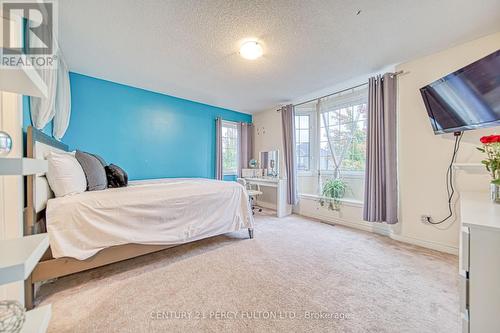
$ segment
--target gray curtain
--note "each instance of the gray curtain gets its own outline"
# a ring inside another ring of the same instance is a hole
[[[376,222],[385,222],[393,224],[398,222],[398,195],[397,170],[397,79],[393,74],[387,73],[383,77],[379,75],[369,79],[368,114],[367,149],[367,156],[365,176],[365,191],[363,217],[365,221]]]
[[[283,145],[285,166],[287,177],[287,200],[289,204],[294,205],[298,203],[297,186],[296,155],[295,157],[295,114],[293,105],[290,104],[281,108],[281,112],[283,136]]]
[[[219,116],[217,119],[216,117],[216,164],[215,179],[219,180],[223,180],[223,161],[222,140],[222,120]]]
[[[239,157],[238,172],[238,176],[241,177],[241,170],[244,168],[249,168],[249,162],[252,158],[253,152],[253,123],[242,123],[244,122],[238,124],[239,140]]]

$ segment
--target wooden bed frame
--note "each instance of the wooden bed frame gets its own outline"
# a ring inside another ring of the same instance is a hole
[[[95,268],[117,262],[174,247],[178,245],[156,245],[127,244],[110,247],[102,250],[90,258],[83,260],[67,257],[54,259],[49,248],[35,268],[30,276],[25,282],[25,305],[27,309],[33,308],[35,296],[35,283]],[[29,235],[41,233],[45,232],[45,208],[37,213],[35,200],[36,190],[36,179],[37,175],[27,176],[27,206],[25,209],[25,217],[24,234]],[[35,153],[35,143],[39,142],[44,144],[64,151],[68,151],[68,146],[52,138],[38,130],[30,126],[27,132],[27,157],[32,158],[36,158]],[[248,228],[249,237],[253,239],[253,229]]]

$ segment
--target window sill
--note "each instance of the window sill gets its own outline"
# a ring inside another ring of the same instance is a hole
[[[359,176],[364,177],[365,175],[365,171],[344,171],[340,170],[340,175],[343,176]],[[324,171],[320,171],[321,175],[333,175],[334,173],[333,171],[327,170],[322,170]]]
[[[363,206],[363,202],[361,201],[356,200],[352,199],[341,199],[339,200],[342,204],[342,205],[362,208]],[[312,200],[322,200],[320,199],[332,200],[329,198],[317,195],[307,194],[299,194],[299,198],[307,199]]]
[[[365,172],[363,171],[342,171],[340,172],[341,178],[357,179],[361,179],[365,177]],[[297,174],[300,178],[300,176],[305,177],[317,177],[318,175],[317,171],[298,171]],[[321,171],[321,176],[333,176],[335,172],[331,171]]]

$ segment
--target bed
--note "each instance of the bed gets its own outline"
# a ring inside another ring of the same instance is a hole
[[[33,307],[35,283],[86,270],[168,248],[173,246],[247,228],[251,239],[253,237],[253,219],[247,193],[242,186],[235,182],[227,182],[197,178],[186,178],[164,179],[131,182],[127,187],[88,192],[64,197],[54,198],[44,174],[27,176],[27,203],[25,223],[25,235],[48,232],[50,247],[27,281],[25,288],[27,308]],[[29,126],[27,136],[27,156],[33,158],[44,158],[49,151],[68,151],[68,147],[37,130]]]

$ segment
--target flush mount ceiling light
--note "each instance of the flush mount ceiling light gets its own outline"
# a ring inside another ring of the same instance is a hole
[[[254,60],[262,56],[263,54],[263,50],[261,45],[256,41],[248,41],[244,43],[243,43],[240,48],[240,52],[239,52],[242,57],[249,60]]]

